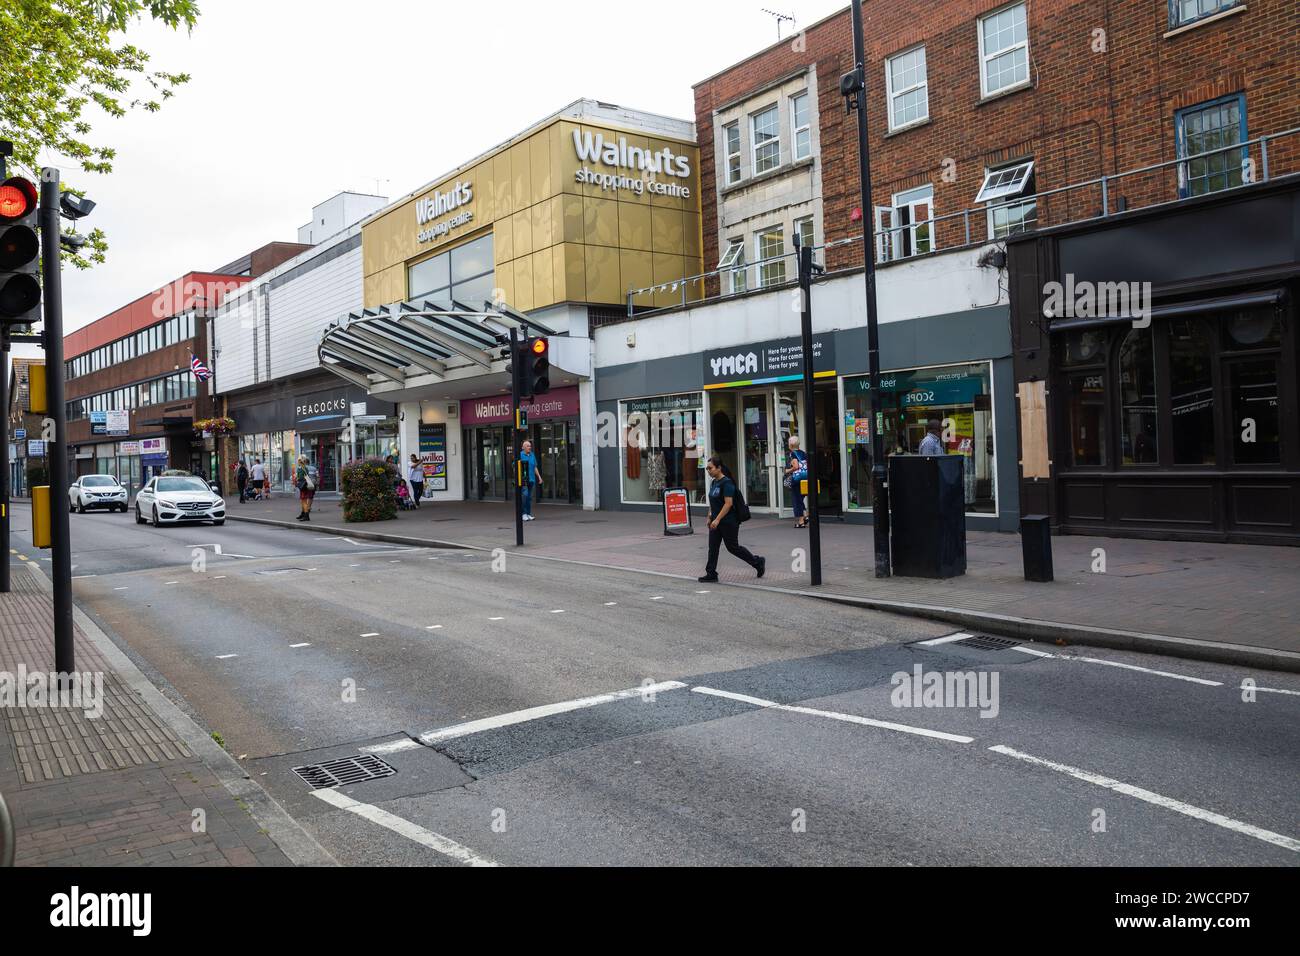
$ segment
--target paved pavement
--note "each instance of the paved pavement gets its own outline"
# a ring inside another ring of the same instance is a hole
[[[987,650],[947,640],[951,626],[773,591],[702,585],[686,579],[485,552],[411,547],[237,522],[221,528],[144,528],[122,515],[86,515],[72,520],[77,600],[162,688],[191,707],[204,728],[220,732],[241,768],[338,861],[347,864],[807,864],[1296,865],[1299,676],[1107,650],[1083,652],[1039,644]],[[312,791],[293,769],[366,753],[395,770],[389,777]],[[984,680],[987,700],[897,698],[895,685],[918,667],[928,674]]]
[[[911,578],[874,579],[870,527],[826,519],[822,526],[823,586],[812,591],[806,570],[807,533],[794,529],[791,521],[756,516],[743,530],[742,542],[769,560],[764,586],[859,601],[865,604],[1012,635],[1147,650],[1232,663],[1300,671],[1300,548],[1213,544],[1073,536],[1054,537],[1055,582],[1025,582],[1018,534],[968,532],[968,574],[941,582]],[[708,532],[697,517],[695,535],[665,537],[658,513],[589,511],[545,504],[535,509],[539,520],[526,524],[524,554],[589,563],[593,565],[692,577],[703,572]],[[488,502],[429,504],[389,522],[346,524],[338,497],[317,499],[310,527],[399,536],[412,542],[514,550],[513,505]],[[268,502],[230,503],[228,512],[233,519],[291,520],[299,509],[296,497],[281,495]],[[752,571],[724,553],[719,572],[726,583],[755,583]]]
[[[137,865],[225,866],[290,865],[294,862],[328,862],[330,858],[255,785],[247,784],[228,756],[143,681],[139,673],[89,621],[76,627],[74,644],[77,672],[87,675],[87,693],[78,706],[52,706],[23,679],[54,670],[50,581],[28,560],[13,560],[11,593],[0,595],[0,680],[8,689],[0,701],[0,789],[15,820],[17,865],[104,866]],[[285,837],[292,856],[272,837],[272,830]],[[29,692],[16,700],[24,684]]]

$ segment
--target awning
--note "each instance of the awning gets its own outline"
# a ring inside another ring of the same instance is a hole
[[[403,387],[412,379],[440,381],[449,377],[461,377],[467,372],[489,372],[502,358],[500,348],[508,345],[511,330],[520,330],[526,325],[530,333],[552,336],[556,332],[506,306],[479,312],[454,302],[452,308],[430,301],[396,303],[349,313],[326,328],[317,352],[322,366],[344,379],[372,392],[375,388]]]
[[[1151,307],[1151,318],[1156,319],[1260,307],[1275,306],[1285,299],[1286,289],[1277,288],[1268,290],[1241,293],[1211,298],[1166,303]],[[1127,324],[1133,321],[1133,316],[1108,316],[1104,317],[1084,317],[1053,320],[1050,325],[1051,332],[1100,327],[1112,324]]]

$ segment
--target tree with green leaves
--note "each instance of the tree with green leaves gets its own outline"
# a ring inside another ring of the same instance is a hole
[[[130,33],[146,16],[173,29],[192,29],[200,12],[194,0],[0,0],[0,139],[12,142],[11,170],[36,178],[42,149],[77,162],[86,174],[111,173],[115,150],[93,135],[90,108],[95,107],[106,119],[120,118],[136,108],[155,113],[176,87],[190,80],[189,74],[150,70],[148,53],[130,42]],[[84,237],[89,240],[78,255],[65,255],[64,259],[83,269],[104,260],[107,246],[102,231],[97,228]]]

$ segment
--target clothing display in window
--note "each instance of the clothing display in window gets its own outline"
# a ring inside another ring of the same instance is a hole
[[[629,479],[636,480],[640,478],[641,472],[641,458],[642,452],[634,436],[638,433],[636,428],[628,428],[626,436],[626,474]]]
[[[652,495],[659,496],[664,491],[667,471],[663,451],[655,451],[650,454],[647,463],[647,484]]]

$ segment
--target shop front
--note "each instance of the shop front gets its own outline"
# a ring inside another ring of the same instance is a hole
[[[539,502],[582,504],[581,436],[578,387],[565,387],[550,392],[527,403],[528,433],[542,478],[542,486],[534,496]],[[463,460],[466,497],[473,500],[507,500],[513,496],[514,477],[511,469],[514,459],[512,413],[509,395],[491,398],[463,400],[460,405],[463,447],[467,450]]]

